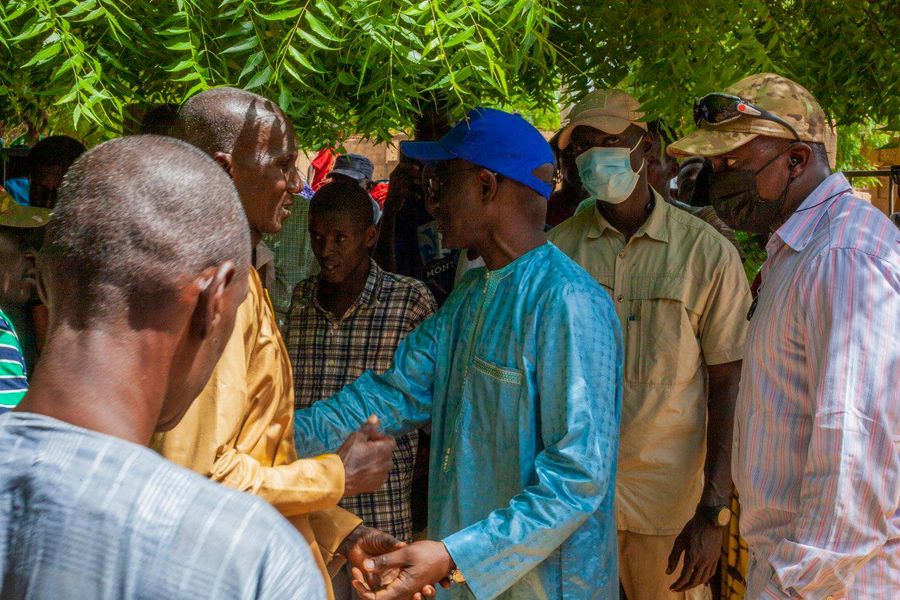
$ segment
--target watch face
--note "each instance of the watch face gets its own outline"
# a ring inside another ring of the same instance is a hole
[[[725,526],[728,525],[731,519],[732,514],[730,508],[725,507],[718,511],[716,522],[721,526]]]

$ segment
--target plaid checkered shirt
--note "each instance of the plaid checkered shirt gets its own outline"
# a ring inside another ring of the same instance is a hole
[[[287,324],[287,343],[294,374],[296,409],[305,409],[317,401],[329,398],[369,369],[381,374],[391,366],[395,350],[401,340],[438,308],[427,286],[417,280],[382,271],[372,260],[369,274],[363,291],[343,317],[339,318],[322,308],[317,299],[319,275],[303,280],[295,290]],[[383,488],[376,492],[346,499],[340,505],[356,514],[369,526],[378,528],[404,541],[411,541],[411,514],[410,503],[411,485],[418,435],[414,432],[398,439],[393,457],[394,465]]]

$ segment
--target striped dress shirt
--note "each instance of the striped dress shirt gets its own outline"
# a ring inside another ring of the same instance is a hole
[[[747,598],[898,598],[900,577],[900,357],[900,233],[876,208],[852,195],[850,185],[840,173],[825,179],[769,241],[758,302],[751,319],[736,414],[733,471],[742,504],[741,531],[751,549]]]
[[[161,598],[172,599],[284,599],[325,600],[324,583],[305,540],[270,506],[258,498],[225,488],[163,459],[147,448],[38,414],[10,412],[0,417],[0,596],[5,599],[37,599],[80,598],[120,600]]]

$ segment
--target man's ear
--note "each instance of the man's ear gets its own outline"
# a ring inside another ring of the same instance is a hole
[[[378,239],[379,233],[379,228],[377,224],[372,224],[367,227],[366,232],[366,247],[371,250],[375,245]]]
[[[678,177],[679,167],[677,161],[668,156],[664,156],[662,160],[664,160],[666,165],[668,166],[666,170],[666,176],[668,180]]]
[[[806,143],[798,142],[792,145],[788,151],[788,167],[790,176],[794,178],[799,176],[809,167],[812,156],[812,150]]]
[[[33,256],[36,262],[35,271],[35,287],[39,300],[49,309],[51,305],[50,302],[45,281],[44,272],[42,266],[43,262],[39,256]]]
[[[649,165],[650,162],[661,162],[661,153],[657,151],[657,146],[647,134],[641,136],[640,149],[642,155]]]
[[[207,268],[198,278],[195,284],[199,289],[197,300],[191,324],[192,334],[199,339],[206,339],[221,321],[227,307],[227,287],[233,280],[237,269],[232,261],[227,261],[219,265]]]
[[[29,249],[24,252],[23,256],[25,264],[21,277],[23,279],[31,279],[37,282],[37,274],[38,270],[37,266],[38,262],[38,252],[32,249]]]
[[[491,201],[496,197],[499,187],[499,177],[486,169],[482,168],[477,170],[477,177],[481,187],[482,202],[487,203]]]
[[[220,152],[216,152],[213,156],[213,158],[226,172],[230,177],[233,177],[233,158],[231,153]]]

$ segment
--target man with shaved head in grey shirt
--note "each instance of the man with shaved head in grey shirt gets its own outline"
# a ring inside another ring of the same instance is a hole
[[[42,273],[50,312],[49,339],[26,396],[16,410],[0,417],[0,598],[273,598],[325,599],[324,584],[306,542],[276,511],[260,499],[224,488],[165,460],[147,448],[153,434],[176,426],[208,379],[233,328],[237,308],[246,295],[250,253],[248,227],[235,188],[225,173],[199,150],[171,138],[140,136],[110,141],[83,155],[66,174],[57,206],[48,226]]]

